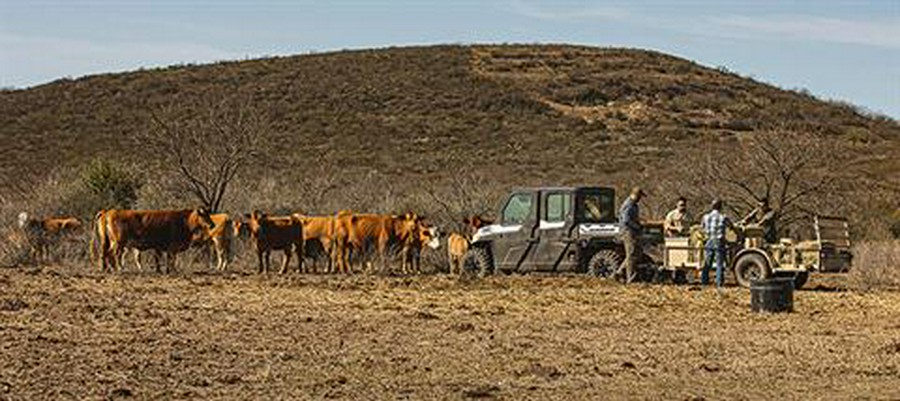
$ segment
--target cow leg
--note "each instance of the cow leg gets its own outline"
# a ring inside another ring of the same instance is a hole
[[[100,251],[100,256],[97,262],[98,271],[103,272],[106,270],[108,261],[108,250],[102,249]]]
[[[220,267],[219,268],[220,271],[227,271],[229,263],[231,257],[229,249],[226,248],[219,250],[218,255]]]
[[[121,262],[120,263],[123,252],[121,245],[116,241],[112,241],[110,244],[110,249],[109,251],[112,257],[111,263],[111,271],[120,271]]]
[[[161,256],[161,252],[158,250],[154,250],[154,254],[155,268],[157,273],[162,273],[161,265],[160,262]]]
[[[218,268],[218,257],[216,260],[214,268],[213,256],[217,254],[215,239],[212,239],[204,244],[201,248],[201,252],[202,258],[206,260],[208,270],[213,270]]]
[[[294,250],[296,254],[298,261],[298,272],[301,273],[310,273],[305,271],[304,270],[304,248],[302,243],[295,245]]]
[[[343,255],[345,244],[338,242],[333,244],[332,255],[332,266],[333,272],[338,273],[343,272]]]
[[[334,243],[326,244],[323,242],[322,244],[324,252],[328,255],[326,263],[326,273],[334,273],[335,266],[333,262],[332,254],[334,251],[335,245]]]
[[[448,249],[449,273],[451,275],[455,274],[454,273],[456,263],[456,259],[453,252],[452,247],[451,249],[450,245],[448,241]]]
[[[110,241],[106,250],[105,251],[103,266],[103,272],[108,271],[107,270],[111,272],[118,268],[118,262],[117,258],[118,248],[118,242]]]
[[[217,254],[221,265],[220,270],[223,271],[227,270],[229,264],[232,258],[231,239],[227,238],[228,239],[220,239],[218,245]]]
[[[167,252],[167,274],[176,272],[177,254],[174,252]]]
[[[285,274],[287,271],[289,264],[293,251],[292,247],[288,247],[283,250],[284,254],[283,261],[279,274]]]
[[[141,251],[136,248],[132,250],[133,254],[134,261],[137,267],[138,271],[144,271],[143,267],[141,263]]]
[[[401,274],[405,275],[409,275],[408,264],[409,259],[408,252],[408,247],[405,245],[400,245],[399,254],[400,260]]]
[[[258,261],[258,273],[261,274],[263,273],[264,267],[263,257],[264,251],[260,250],[257,251]]]
[[[99,257],[97,261],[97,267],[100,272],[104,272],[106,269],[107,260],[108,256],[108,249],[106,249],[105,244],[99,240],[98,240],[96,245],[98,249]],[[95,244],[92,238],[91,249],[93,253],[95,248],[94,249]]]
[[[215,252],[216,260],[215,270],[218,271],[224,270],[223,265],[223,252],[222,245],[219,239],[213,238],[212,243]]]
[[[330,252],[330,266],[329,270],[331,273],[338,272],[342,272],[342,261],[341,263],[343,249],[343,245],[342,245],[339,240],[332,244]]]

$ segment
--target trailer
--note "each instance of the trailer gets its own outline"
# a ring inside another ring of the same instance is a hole
[[[813,219],[814,239],[800,241],[790,238],[782,238],[776,243],[767,243],[763,238],[763,228],[755,225],[736,226],[726,233],[726,269],[732,273],[740,286],[748,287],[753,280],[775,277],[794,277],[794,287],[799,290],[807,281],[810,273],[845,273],[852,267],[852,257],[849,224],[845,218],[828,216],[815,216]],[[705,240],[699,226],[693,226],[688,237],[665,237],[659,269],[677,276],[688,276],[702,269],[705,252],[704,246]]]

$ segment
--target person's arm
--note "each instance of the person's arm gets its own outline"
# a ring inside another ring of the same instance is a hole
[[[639,220],[639,216],[638,207],[636,204],[632,203],[630,211],[629,221],[631,228],[635,231],[642,231],[642,225]]]
[[[748,224],[752,218],[757,218],[757,215],[762,211],[758,208],[754,208],[751,212],[747,214],[744,218],[739,221],[739,224],[744,225]]]

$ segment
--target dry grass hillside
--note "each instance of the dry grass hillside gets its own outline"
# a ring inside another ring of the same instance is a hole
[[[151,110],[174,109],[173,121],[197,115],[209,99],[236,99],[266,114],[273,124],[265,132],[265,156],[243,172],[224,209],[244,211],[251,207],[329,211],[342,207],[387,210],[413,206],[432,213],[423,189],[450,197],[461,176],[493,190],[478,207],[493,207],[488,200],[514,185],[593,183],[624,187],[639,183],[657,190],[650,209],[656,213],[675,195],[669,188],[687,185],[671,170],[695,159],[711,146],[727,147],[736,140],[772,128],[811,133],[836,144],[833,150],[844,157],[837,171],[844,191],[840,200],[864,197],[873,206],[848,210],[827,210],[854,214],[857,222],[888,219],[898,200],[900,157],[900,126],[893,120],[863,112],[851,105],[821,101],[803,92],[783,90],[727,71],[708,68],[683,59],[651,51],[558,45],[442,46],[350,51],[149,70],[61,80],[27,89],[0,91],[0,188],[6,189],[5,201],[64,185],[78,169],[98,157],[125,163],[140,172],[145,183],[139,206],[162,207],[190,201],[169,193],[160,169],[161,155],[147,150],[140,138],[150,125]],[[51,212],[66,212],[65,208],[48,200],[35,208]]]

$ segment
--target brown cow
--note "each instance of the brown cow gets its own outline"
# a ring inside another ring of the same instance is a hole
[[[461,274],[463,270],[464,259],[469,247],[470,239],[463,235],[458,233],[451,233],[448,237],[448,245],[449,272],[451,275],[456,274]]]
[[[100,240],[100,247],[102,255],[100,268],[105,271],[108,265],[113,270],[120,270],[118,265],[126,248],[134,249],[138,251],[151,250],[155,251],[156,269],[160,271],[159,259],[161,255],[165,255],[167,260],[166,267],[167,272],[174,269],[177,254],[186,250],[194,243],[208,237],[210,231],[216,228],[207,210],[200,208],[195,210],[163,211],[108,210],[97,214],[98,223],[106,228],[105,232],[98,228],[97,234]]]
[[[410,266],[416,272],[419,268],[419,253],[424,245],[435,247],[437,231],[423,222],[425,221],[411,212],[401,216],[369,214],[355,214],[343,212],[336,215],[335,252],[338,270],[350,271],[349,258],[351,252],[355,252],[361,256],[373,249],[381,260],[383,269],[387,268],[388,252],[393,249],[398,249],[401,256],[401,271],[408,274]]]
[[[405,243],[406,251],[403,253],[407,256],[409,265],[415,273],[421,273],[420,265],[421,253],[426,245],[434,250],[440,247],[440,238],[438,230],[425,222],[424,217],[417,216],[413,214],[407,214],[405,218],[415,220],[415,225],[414,232],[409,235],[410,240]]]
[[[294,217],[300,219],[303,225],[304,251],[305,256],[314,258],[318,255],[325,255],[327,261],[326,272],[333,273],[336,266],[332,252],[334,248],[335,236],[335,216],[310,216],[299,214],[293,214]],[[315,271],[315,267],[311,270]]]
[[[239,227],[235,229],[235,223],[228,214],[222,213],[209,215],[214,224],[214,228],[208,231],[208,235],[201,239],[204,243],[211,243],[217,259],[216,270],[223,271],[227,269],[228,265],[233,260],[232,249],[232,243],[237,231],[239,231]]]
[[[247,224],[257,253],[259,264],[259,273],[268,272],[270,263],[270,255],[272,250],[281,250],[285,253],[280,274],[286,273],[292,253],[296,252],[298,260],[298,271],[303,273],[304,241],[302,220],[293,216],[279,217],[270,217],[260,211],[255,211],[249,215]]]
[[[463,219],[463,223],[467,226],[470,232],[466,234],[452,233],[448,238],[448,256],[450,267],[449,274],[458,274],[462,273],[465,256],[469,247],[472,235],[480,228],[494,223],[490,220],[484,219],[476,215],[471,217],[467,217]]]
[[[18,215],[18,227],[23,230],[26,241],[30,249],[31,256],[35,262],[39,262],[43,259],[47,257],[51,246],[55,245],[61,238],[67,235],[73,234],[81,230],[82,224],[76,217],[51,217],[40,219],[30,217],[27,212],[23,212]]]
[[[106,217],[107,210],[100,210],[95,215],[92,225],[92,230],[90,242],[90,252],[91,262],[98,262],[98,269],[102,271],[106,270],[107,266],[113,266],[109,249],[108,233],[109,227]],[[141,263],[141,253],[140,249],[132,248],[133,258],[138,269],[142,271],[143,267]],[[125,268],[126,253],[127,247],[123,245],[123,250],[117,263],[120,271]]]
[[[192,244],[202,247],[205,256],[209,256],[210,249],[215,254],[216,258],[216,265],[214,269],[218,271],[225,271],[233,259],[232,243],[234,239],[238,234],[238,229],[234,227],[238,222],[232,220],[228,214],[224,213],[211,214],[210,217],[214,224],[214,228],[210,229],[208,233],[204,232],[203,235]],[[134,257],[139,269],[142,269],[140,262],[140,250],[134,249]],[[209,261],[211,267],[212,260],[210,256]]]

